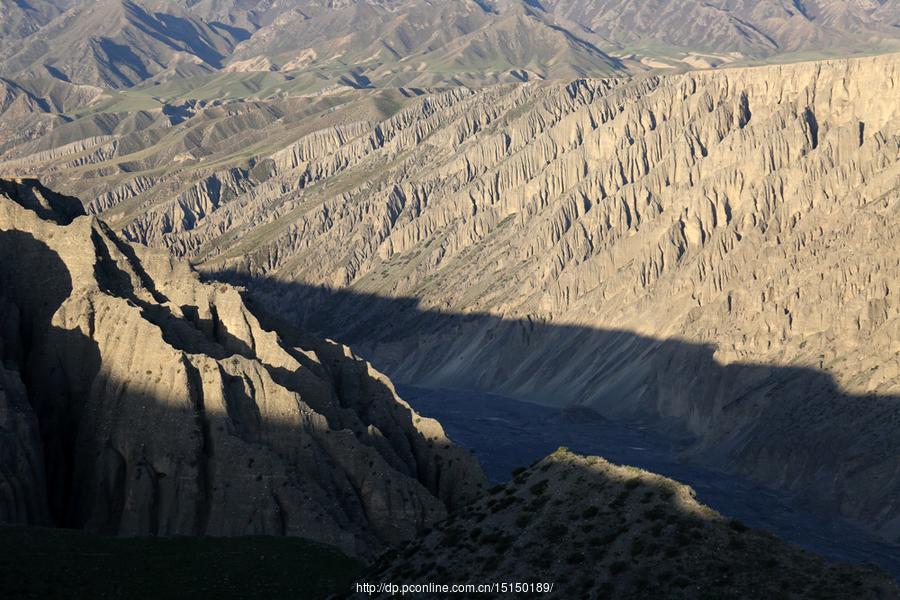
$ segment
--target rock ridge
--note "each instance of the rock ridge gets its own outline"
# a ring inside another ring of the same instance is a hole
[[[437,421],[420,417],[397,396],[390,381],[344,346],[291,329],[265,328],[234,287],[204,283],[188,265],[159,252],[130,246],[98,218],[72,215],[72,206],[33,181],[3,181],[0,187],[0,299],[2,303],[0,405],[0,521],[74,527],[122,535],[297,535],[331,544],[351,554],[364,557],[411,536],[478,494],[484,478],[474,458],[448,441]]]

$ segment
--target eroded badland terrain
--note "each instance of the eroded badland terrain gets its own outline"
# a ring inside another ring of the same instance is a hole
[[[764,581],[771,597],[896,596],[891,579],[874,570],[835,567],[765,534],[748,531],[700,504],[685,487],[656,475],[560,451],[491,494],[477,460],[399,398],[392,383],[500,395],[650,430],[677,443],[679,460],[785,493],[802,510],[855,525],[886,544],[900,543],[900,58],[895,52],[897,5],[891,2],[697,3],[559,2],[394,2],[195,4],[40,2],[2,7],[0,32],[18,45],[0,51],[0,355],[0,520],[123,535],[289,535],[325,543],[368,561],[390,546],[401,550],[378,563],[379,578],[466,579],[471,570],[502,579],[518,569],[566,575],[574,594],[746,597]],[[562,525],[572,548],[549,566],[526,552]]]

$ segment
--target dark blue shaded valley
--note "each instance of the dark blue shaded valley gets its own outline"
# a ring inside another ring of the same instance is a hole
[[[588,413],[562,410],[479,392],[463,390],[431,389],[400,385],[397,392],[419,413],[439,420],[450,438],[475,453],[489,478],[497,484],[508,481],[514,468],[528,465],[564,445],[580,454],[601,456],[611,462],[635,466],[663,475],[694,487],[699,500],[725,515],[739,520],[754,528],[768,531],[803,548],[837,561],[876,564],[900,580],[900,546],[884,543],[855,525],[836,517],[829,519],[804,511],[791,494],[765,488],[743,479],[681,462],[677,458],[683,442],[667,439],[639,426],[609,421]]]

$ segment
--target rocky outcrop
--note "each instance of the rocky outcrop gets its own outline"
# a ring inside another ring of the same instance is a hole
[[[364,579],[370,581],[450,585],[462,582],[498,582],[515,595],[515,585],[534,585],[541,594],[567,598],[736,598],[759,597],[782,598],[900,598],[896,582],[876,568],[833,564],[722,515],[699,503],[692,488],[639,469],[614,465],[598,457],[583,457],[561,449],[516,475],[510,484],[492,489],[489,496],[456,512],[425,535],[381,557]],[[439,594],[412,590],[405,595],[416,598],[429,598]]]
[[[361,557],[409,537],[475,496],[485,480],[475,460],[448,440],[437,422],[422,418],[398,398],[390,382],[342,345],[310,338],[245,305],[238,290],[222,284],[204,284],[190,267],[157,252],[130,247],[97,219],[73,214],[82,210],[77,200],[53,195],[33,181],[4,181],[0,190],[0,348],[3,360],[0,385],[0,521],[60,525],[125,535],[295,535],[322,541]]]

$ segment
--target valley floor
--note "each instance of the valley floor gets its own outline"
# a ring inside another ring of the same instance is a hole
[[[452,440],[476,454],[490,479],[497,483],[509,481],[512,470],[541,459],[563,445],[580,454],[601,456],[612,462],[639,467],[685,483],[694,488],[700,501],[723,514],[744,522],[752,527],[768,531],[788,541],[833,560],[851,563],[874,563],[900,580],[900,547],[881,542],[852,524],[835,519],[827,519],[803,510],[789,494],[764,488],[740,478],[678,462],[678,444],[636,426],[607,421],[584,414],[567,415],[560,410],[475,391],[430,389],[398,385],[399,394],[420,414],[439,420]]]

